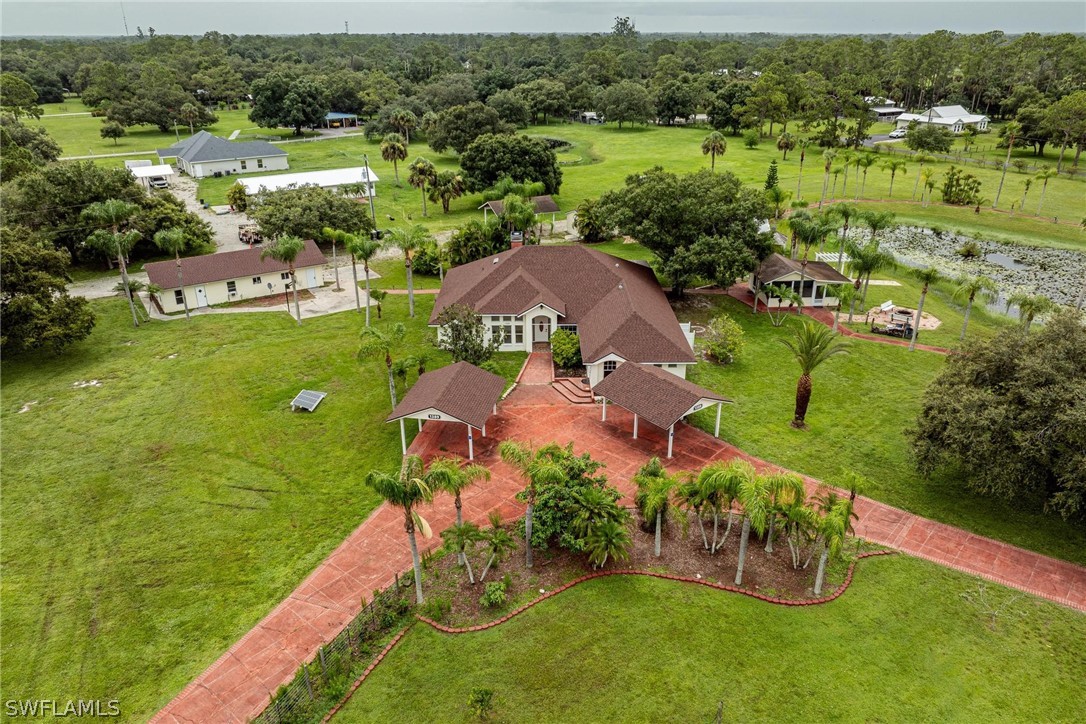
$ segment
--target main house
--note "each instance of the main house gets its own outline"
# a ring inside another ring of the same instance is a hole
[[[187,139],[157,152],[160,160],[175,158],[180,169],[194,178],[200,178],[270,170],[288,170],[287,152],[265,141],[232,142],[201,130]]]
[[[466,304],[482,318],[489,338],[501,337],[501,351],[531,351],[534,344],[548,344],[553,330],[560,329],[576,332],[590,385],[594,386],[625,361],[657,366],[685,379],[687,367],[694,364],[693,334],[688,324],[680,324],[649,266],[624,260],[581,246],[521,246],[454,268],[447,274],[428,323],[435,328],[440,311],[453,304]]]
[[[906,128],[913,122],[920,124],[931,124],[947,128],[956,134],[962,133],[967,126],[975,127],[979,131],[984,131],[988,129],[989,118],[984,115],[972,114],[960,105],[933,107],[919,114],[905,113],[898,116],[896,122],[898,128]]]
[[[267,257],[261,259],[261,249],[255,248],[180,259],[180,265],[183,287],[178,282],[178,265],[174,260],[149,263],[144,266],[151,284],[161,287],[162,291],[158,296],[163,312],[168,313],[183,311],[186,299],[190,308],[204,307],[234,301],[272,295],[286,292],[290,277],[288,264]],[[308,239],[294,264],[299,289],[317,288],[323,284],[323,267],[327,261],[314,241]]]
[[[809,261],[804,268],[801,262],[778,253],[773,253],[762,262],[749,278],[749,287],[755,295],[756,302],[774,307],[781,306],[783,300],[765,288],[771,285],[790,289],[801,297],[804,306],[837,307],[840,301],[833,295],[832,285],[841,284],[853,284],[851,280],[826,263],[819,261]]]

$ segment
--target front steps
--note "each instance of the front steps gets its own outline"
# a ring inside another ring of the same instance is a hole
[[[594,398],[590,388],[578,379],[574,378],[557,378],[551,383],[556,391],[573,404],[594,404]]]

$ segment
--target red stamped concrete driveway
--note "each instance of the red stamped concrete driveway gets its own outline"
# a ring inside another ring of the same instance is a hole
[[[295,591],[151,720],[161,722],[245,722],[261,713],[279,686],[289,681],[302,663],[313,659],[319,646],[335,637],[360,610],[362,600],[411,566],[401,512],[382,504]],[[463,496],[465,518],[483,524],[491,510],[498,510],[505,519],[521,516],[524,507],[513,498],[523,485],[520,476],[497,457],[498,442],[511,439],[538,444],[572,442],[575,453],[588,452],[605,463],[609,480],[629,499],[633,492],[632,475],[651,455],[666,456],[666,432],[642,422],[638,440],[632,440],[632,414],[610,404],[606,422],[600,420],[599,406],[568,404],[550,385],[550,355],[531,355],[518,385],[488,424],[486,437],[475,435],[476,461],[490,468],[493,480],[467,490]],[[862,497],[857,500],[857,534],[869,540],[1081,610],[1086,612],[1086,568],[982,537]],[[745,459],[764,471],[775,467],[695,428],[682,424],[676,426],[675,458],[664,461],[671,470],[696,470],[713,460]],[[461,424],[429,423],[415,439],[409,450],[429,459],[438,455],[467,455],[467,441]],[[452,500],[443,494],[420,512],[438,532],[455,521]],[[819,482],[807,478],[811,491]]]

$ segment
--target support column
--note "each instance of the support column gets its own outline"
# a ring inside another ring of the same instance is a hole
[[[420,418],[418,418],[418,428],[419,432],[421,432],[423,428],[423,420]]]
[[[602,404],[602,414],[601,421],[606,421],[607,404],[607,400],[604,396]]]
[[[668,436],[668,447],[667,456],[669,459],[672,458],[673,447],[674,431],[674,423],[669,427]]]
[[[402,417],[399,421],[401,436],[402,452],[403,456],[407,454],[406,436],[405,429],[404,419]]]
[[[485,437],[486,437],[486,428],[485,424],[484,424],[481,429],[482,436]]]
[[[498,412],[497,405],[496,402],[493,407],[493,414],[495,414],[495,416]]]
[[[719,438],[719,434],[721,415],[722,407],[723,403],[717,402],[717,410],[715,428],[714,436]]]
[[[473,460],[473,438],[472,429],[471,425],[468,425],[468,436],[469,456],[469,460]]]
[[[638,436],[638,416],[635,412],[633,419],[633,439],[637,440]]]

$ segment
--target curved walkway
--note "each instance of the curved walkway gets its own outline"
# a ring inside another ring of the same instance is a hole
[[[401,512],[382,504],[281,603],[152,719],[157,722],[246,722],[261,713],[278,687],[290,681],[302,663],[312,660],[318,647],[334,638],[360,610],[363,597],[388,584],[411,563]],[[568,405],[549,384],[549,367],[544,356],[532,354],[517,385],[487,427],[487,436],[475,438],[475,461],[491,469],[492,481],[469,488],[462,496],[464,519],[484,525],[489,512],[496,510],[505,520],[523,515],[524,506],[514,499],[523,486],[521,475],[500,460],[497,450],[499,440],[513,439],[539,444],[572,442],[575,452],[588,452],[606,464],[608,479],[630,500],[634,492],[633,474],[648,458],[666,451],[666,432],[642,423],[637,441],[632,439],[632,414],[613,406],[604,423],[596,405]],[[858,536],[894,549],[1086,611],[1086,569],[908,513],[862,496],[856,502]],[[666,463],[671,470],[697,470],[713,460],[746,459],[763,471],[777,468],[689,425],[676,425],[675,457]],[[410,451],[426,458],[467,452],[461,426],[429,422],[411,444]],[[439,531],[455,521],[454,507],[448,495],[440,495],[420,513]],[[819,481],[804,479],[812,492]]]

